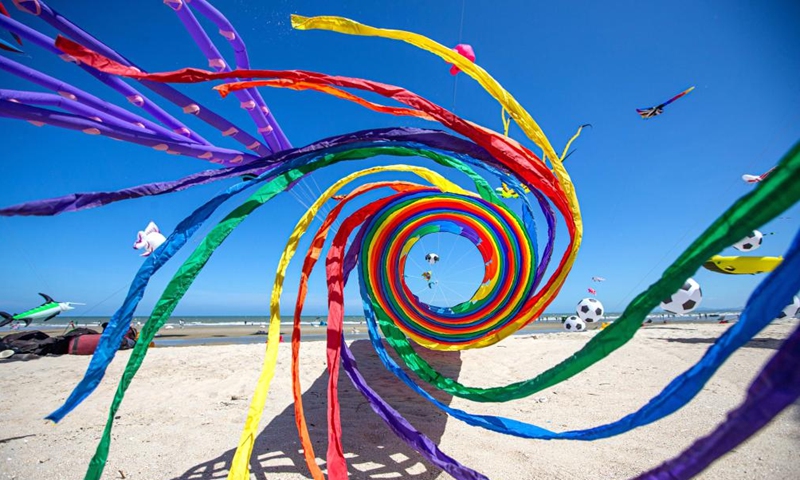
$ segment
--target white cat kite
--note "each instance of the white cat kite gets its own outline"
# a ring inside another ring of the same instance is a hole
[[[165,242],[166,238],[160,233],[159,229],[155,223],[151,221],[144,231],[139,231],[138,234],[137,239],[133,246],[134,249],[144,249],[144,253],[140,255],[144,257],[149,256],[156,249]]]

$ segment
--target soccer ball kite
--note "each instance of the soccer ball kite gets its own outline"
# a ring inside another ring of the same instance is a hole
[[[586,329],[586,325],[584,321],[577,316],[573,315],[568,317],[564,323],[564,328],[568,331],[583,331]]]
[[[757,249],[761,246],[763,239],[763,233],[757,230],[753,230],[751,234],[748,235],[744,238],[733,245],[734,248],[740,251],[745,252],[753,251]]]
[[[661,302],[660,307],[670,313],[681,315],[685,315],[695,310],[700,304],[702,300],[702,292],[699,284],[690,277],[679,290],[672,295]]]
[[[581,300],[576,307],[576,312],[579,317],[586,322],[592,323],[593,322],[599,321],[603,318],[604,312],[604,308],[601,302],[594,298],[589,297]]]

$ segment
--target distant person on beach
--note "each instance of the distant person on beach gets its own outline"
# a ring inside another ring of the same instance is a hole
[[[184,328],[184,324],[185,324],[184,320],[180,319],[179,322],[180,328],[182,329]]]
[[[131,326],[128,330],[123,337],[120,347],[120,349],[129,349],[134,347],[138,338],[138,333],[136,329]],[[104,332],[108,324],[109,323],[105,321],[101,326]]]

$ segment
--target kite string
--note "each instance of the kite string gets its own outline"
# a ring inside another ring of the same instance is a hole
[[[459,42],[460,44],[463,38],[463,30],[465,14],[465,8],[466,0],[462,0],[462,7],[460,23],[459,34]]]
[[[462,0],[462,7],[460,23],[458,41],[459,45],[462,41],[463,37],[463,31],[465,12],[465,6],[466,0]],[[458,75],[455,75],[454,82],[452,106],[452,112],[455,113],[456,111],[457,87],[458,83]]]
[[[453,98],[452,103],[453,105],[451,110],[454,114],[457,111],[456,108],[457,91],[458,79],[458,75],[456,75],[454,79]]]
[[[123,284],[122,286],[102,300],[96,303],[89,308],[84,311],[79,315],[75,317],[79,318],[87,317],[90,312],[121,292],[123,290],[130,286],[127,284]]]
[[[14,244],[21,254],[23,258],[28,265],[31,271],[35,273],[40,282],[42,282],[49,291],[53,291],[52,287],[47,280],[35,266],[31,260],[31,258],[26,250],[23,248],[24,242],[19,242],[17,238],[13,228],[9,228],[2,231],[7,235],[9,234],[13,236]]]

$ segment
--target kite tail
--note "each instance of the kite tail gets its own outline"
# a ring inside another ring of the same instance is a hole
[[[663,104],[661,105],[664,106],[668,105],[675,101],[691,92],[695,87],[693,86],[678,94]]]
[[[585,124],[580,126],[575,134],[571,138],[567,143],[564,149],[560,158],[562,162],[569,156],[567,152],[568,152],[570,147],[575,140],[579,137],[584,127],[591,127],[591,124]]]

